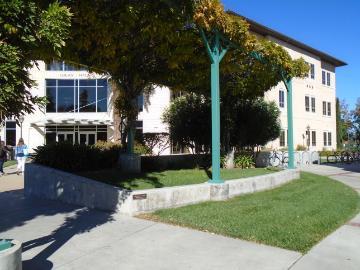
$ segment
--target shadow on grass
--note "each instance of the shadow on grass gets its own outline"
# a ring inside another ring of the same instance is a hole
[[[165,186],[160,180],[164,175],[162,171],[157,172],[125,173],[118,169],[113,169],[109,170],[90,172],[83,172],[78,174],[98,181],[116,186],[121,188],[130,190],[138,188],[140,185],[138,184],[144,183],[149,184],[153,188],[161,188]]]

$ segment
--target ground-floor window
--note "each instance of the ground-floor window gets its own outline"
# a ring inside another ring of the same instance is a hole
[[[6,121],[5,126],[5,144],[8,145],[15,146],[16,144],[16,122],[14,121]]]
[[[280,147],[285,147],[286,142],[285,141],[285,130],[281,130],[280,135]]]
[[[67,125],[50,125],[45,127],[46,137],[45,135],[46,144],[57,142],[62,142],[67,141],[73,143],[83,144],[88,145],[94,145],[98,141],[107,141],[107,125],[79,125],[75,126]]]

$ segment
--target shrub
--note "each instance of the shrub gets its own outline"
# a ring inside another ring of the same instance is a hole
[[[297,145],[296,147],[296,151],[306,151],[307,149],[307,147],[303,145]]]
[[[239,154],[241,155],[237,155],[234,160],[235,167],[244,169],[245,168],[251,168],[255,166],[255,164],[252,156],[248,154]]]
[[[38,147],[35,151],[35,154],[33,160],[35,163],[59,169],[72,172],[96,170],[114,167],[116,165],[121,147],[119,144],[111,143],[97,143],[96,145],[92,146],[73,144],[65,142],[50,144]]]

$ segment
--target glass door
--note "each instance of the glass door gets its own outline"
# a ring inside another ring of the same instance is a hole
[[[96,142],[96,133],[94,132],[80,132],[79,135],[79,143],[81,144],[90,145],[94,145]]]
[[[59,132],[57,135],[57,142],[65,142],[65,141],[67,142],[74,143],[74,133],[69,133]]]

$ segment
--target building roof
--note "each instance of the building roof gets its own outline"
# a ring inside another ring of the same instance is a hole
[[[249,28],[250,31],[264,36],[271,36],[292,45],[318,56],[322,60],[331,64],[337,67],[344,66],[348,64],[343,61],[338,59],[318,50],[307,45],[283,34],[258,23],[235,12],[231,11],[227,11],[229,14],[240,17],[249,23],[250,27]]]

